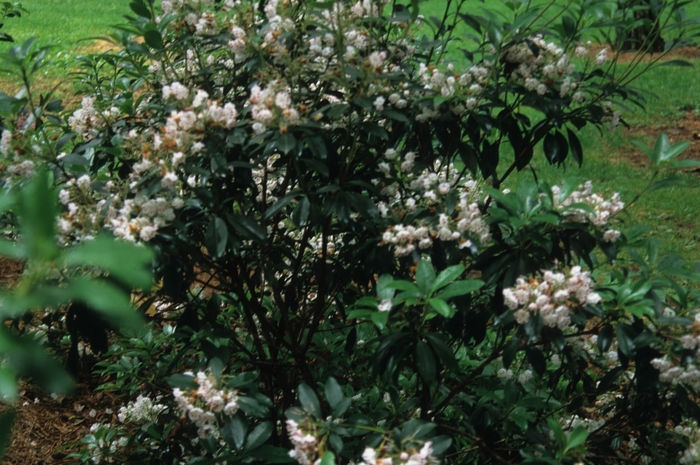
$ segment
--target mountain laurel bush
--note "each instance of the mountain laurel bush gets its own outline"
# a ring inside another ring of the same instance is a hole
[[[116,340],[98,365],[107,387],[130,397],[119,418],[100,416],[77,456],[85,463],[274,463],[329,464],[530,463],[695,463],[700,453],[698,271],[678,256],[659,258],[656,244],[641,226],[626,230],[619,217],[626,199],[565,178],[559,186],[528,180],[514,186],[509,177],[542,155],[552,165],[582,164],[585,156],[577,133],[586,126],[615,129],[627,102],[642,106],[644,98],[629,84],[651,64],[639,53],[623,67],[615,50],[595,45],[626,24],[614,1],[588,0],[557,2],[506,1],[506,15],[464,0],[448,0],[442,17],[423,17],[419,2],[270,0],[133,0],[128,21],[112,37],[114,50],[82,57],[75,79],[83,100],[68,112],[49,95],[33,95],[30,80],[46,53],[29,43],[12,48],[5,60],[25,77],[26,93],[3,97],[2,174],[6,190],[21,189],[39,165],[51,169],[61,207],[56,219],[58,241],[67,248],[105,234],[154,250],[155,290],[139,297],[149,327]],[[655,176],[685,165],[673,160],[685,147],[662,138],[650,152]],[[678,1],[664,1],[658,33],[693,30]],[[667,39],[667,51],[686,43],[687,36]]]

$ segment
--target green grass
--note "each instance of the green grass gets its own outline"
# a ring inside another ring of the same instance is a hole
[[[73,50],[82,46],[81,40],[91,37],[105,35],[110,32],[110,27],[123,22],[123,16],[129,12],[129,0],[104,1],[100,0],[21,0],[21,4],[29,12],[22,14],[22,18],[11,18],[6,21],[2,30],[13,36],[16,42],[20,43],[31,37],[38,37],[41,43],[49,42],[65,50]]]

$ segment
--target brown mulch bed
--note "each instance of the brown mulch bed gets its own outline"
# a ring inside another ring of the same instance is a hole
[[[665,133],[669,138],[671,144],[681,141],[690,141],[690,147],[677,158],[680,160],[687,159],[700,160],[700,115],[693,112],[687,112],[681,120],[661,125],[657,127],[635,126],[628,128],[618,128],[623,132],[625,140],[639,140],[651,149],[660,134]],[[620,160],[633,166],[642,168],[650,166],[651,162],[646,154],[631,144],[620,149],[622,153]],[[700,168],[691,168],[688,170],[700,174]]]
[[[120,403],[110,393],[94,392],[95,384],[79,384],[71,396],[55,399],[34,386],[22,383],[21,397],[16,407],[16,416],[12,440],[6,455],[0,463],[10,465],[47,465],[76,463],[75,459],[68,458],[69,454],[77,452],[80,448],[79,443],[83,436],[88,433],[92,424],[101,421],[116,423],[116,417]],[[104,411],[110,407],[113,413],[109,414]],[[72,447],[66,446],[74,443]]]

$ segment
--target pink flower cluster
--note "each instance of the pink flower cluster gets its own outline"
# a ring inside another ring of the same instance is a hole
[[[432,442],[427,440],[419,450],[411,448],[405,451],[396,452],[387,444],[376,449],[367,446],[362,455],[363,461],[357,465],[422,465],[435,464],[439,463],[432,455]]]
[[[110,109],[100,112],[94,107],[95,97],[84,97],[81,102],[81,108],[77,109],[68,120],[70,128],[86,140],[90,140],[97,136],[101,130],[105,128],[110,123],[120,116],[120,111],[115,107],[111,107]]]
[[[458,200],[452,213],[438,213],[434,218],[426,218],[413,225],[396,224],[389,227],[383,234],[383,243],[392,247],[396,256],[405,256],[417,249],[426,249],[432,245],[434,240],[458,242],[460,248],[471,247],[474,239],[481,245],[485,245],[492,237],[477,202],[484,196],[477,183],[468,174],[460,174],[451,164],[442,168],[438,167],[437,171],[426,170],[417,176],[409,175],[409,194],[402,198],[393,189],[399,186],[394,184],[384,189],[383,193],[395,196],[388,204],[383,202],[378,205],[379,210],[383,217],[389,217],[391,212],[410,212],[420,208],[430,208],[438,212],[446,211],[447,196],[453,191],[458,191]],[[390,153],[390,161],[397,158],[396,153]]]
[[[619,193],[615,193],[610,199],[606,199],[602,196],[593,192],[593,186],[591,181],[586,181],[567,197],[562,199],[561,191],[561,187],[553,185],[552,190],[555,207],[562,212],[566,220],[581,223],[590,223],[602,227],[606,226],[612,217],[624,208],[624,203],[620,201],[620,197]],[[612,242],[616,240],[620,236],[620,232],[614,229],[606,228],[603,236],[605,241]],[[590,206],[593,212],[580,208],[570,208],[576,204],[584,204]]]
[[[592,284],[589,272],[584,272],[579,265],[571,268],[567,276],[563,273],[548,270],[543,272],[540,278],[532,277],[528,279],[522,277],[518,278],[515,286],[503,290],[504,303],[510,309],[514,311],[514,319],[521,325],[528,323],[532,315],[539,315],[546,326],[564,329],[571,324],[571,313],[577,306],[600,303],[600,296],[592,290]]]
[[[297,422],[291,418],[286,421],[286,426],[289,437],[294,449],[289,452],[289,456],[293,458],[302,465],[313,465],[317,463],[318,449],[318,440],[315,435],[315,430],[311,429],[307,431],[302,430]]]
[[[223,414],[229,416],[234,415],[238,410],[238,399],[236,391],[216,388],[216,379],[203,372],[198,372],[193,380],[199,385],[197,389],[183,391],[177,387],[172,390],[179,409],[198,427],[198,436],[203,438],[209,435],[218,433],[218,422],[217,415]]]
[[[659,371],[659,381],[673,385],[680,383],[690,386],[695,390],[700,389],[700,370],[695,364],[689,364],[685,366],[675,365],[668,355],[661,358],[655,358],[650,362],[653,367]]]
[[[571,64],[569,56],[562,49],[553,43],[546,42],[539,36],[535,36],[507,49],[503,55],[504,60],[516,67],[510,75],[510,80],[523,84],[528,90],[533,91],[540,95],[544,95],[551,89],[557,91],[560,97],[565,97],[577,89],[578,85],[571,77],[575,67]],[[585,97],[582,92],[575,92],[572,97],[573,102],[581,103]]]

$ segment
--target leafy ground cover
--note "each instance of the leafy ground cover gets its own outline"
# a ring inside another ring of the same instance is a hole
[[[673,141],[692,140],[689,157],[698,152],[698,121],[694,111],[700,105],[695,68],[660,68],[638,83],[658,96],[649,98],[648,113],[632,113],[625,115],[632,128],[601,136],[595,132],[585,133],[583,139],[588,157],[582,170],[571,164],[567,169],[583,180],[590,179],[605,191],[621,191],[623,199],[633,198],[645,184],[649,172],[644,166],[647,162],[629,142],[630,137],[638,138],[649,146],[660,132],[668,133]],[[92,393],[90,380],[86,380],[77,398],[51,399],[26,386],[21,401],[19,423],[7,463],[59,463],[65,460],[66,450],[60,450],[60,444],[50,439],[56,435],[79,438],[95,420],[104,418],[106,409],[116,409],[117,402],[113,399]],[[697,198],[698,190],[697,173],[690,171],[680,176],[689,186],[661,191],[640,201],[625,219],[630,225],[640,220],[655,226],[651,233],[674,241],[668,247],[669,251],[675,251],[696,260],[698,251],[696,244],[700,227],[700,205],[687,199]],[[543,163],[534,162],[538,177],[556,182],[559,174]],[[688,51],[687,56],[693,63],[696,59],[695,51]],[[531,175],[529,171],[524,170],[520,178]],[[37,422],[43,422],[42,428],[37,428]],[[54,412],[47,417],[46,410]],[[51,4],[42,2],[43,6]]]

